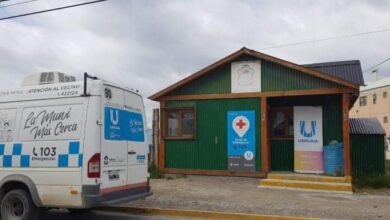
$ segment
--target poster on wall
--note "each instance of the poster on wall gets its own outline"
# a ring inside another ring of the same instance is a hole
[[[250,61],[232,62],[231,67],[231,93],[256,92],[261,92],[261,60],[252,60]]]
[[[227,131],[228,141],[228,169],[231,171],[256,171],[256,162],[255,158],[256,152],[255,134],[256,130],[255,117],[255,111],[228,111],[227,116],[228,127]]]
[[[294,109],[294,171],[304,173],[323,173],[323,143],[322,120],[322,106],[315,107],[305,106],[295,106]]]

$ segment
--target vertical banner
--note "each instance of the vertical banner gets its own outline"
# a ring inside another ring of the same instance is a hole
[[[256,162],[255,157],[256,153],[255,132],[256,132],[255,115],[255,111],[228,111],[227,116],[228,127],[227,131],[228,141],[228,169],[232,171],[256,171]]]
[[[310,106],[301,107],[295,106],[294,109],[294,168],[295,172],[310,173],[323,173],[323,144],[322,121],[322,107],[308,107]]]

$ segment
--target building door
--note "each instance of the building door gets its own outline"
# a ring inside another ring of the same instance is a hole
[[[271,171],[294,171],[294,148],[293,125],[293,107],[271,107],[269,111],[269,131],[271,166]]]

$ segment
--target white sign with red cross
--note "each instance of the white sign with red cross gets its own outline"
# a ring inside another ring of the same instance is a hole
[[[235,117],[232,123],[233,130],[237,133],[237,135],[241,138],[245,135],[248,130],[250,126],[250,123],[247,117],[241,115],[236,117]]]

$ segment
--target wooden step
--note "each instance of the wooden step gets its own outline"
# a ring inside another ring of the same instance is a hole
[[[321,182],[340,183],[351,183],[351,177],[336,177],[320,175],[306,174],[283,173],[272,172],[267,175],[268,180],[269,179],[273,179],[288,180],[307,181]]]
[[[345,193],[352,193],[352,187],[351,183],[326,182],[303,181],[299,180],[295,180],[275,179],[265,179],[261,180],[259,185],[260,187],[271,188],[281,188],[294,189],[316,191],[338,192]]]

